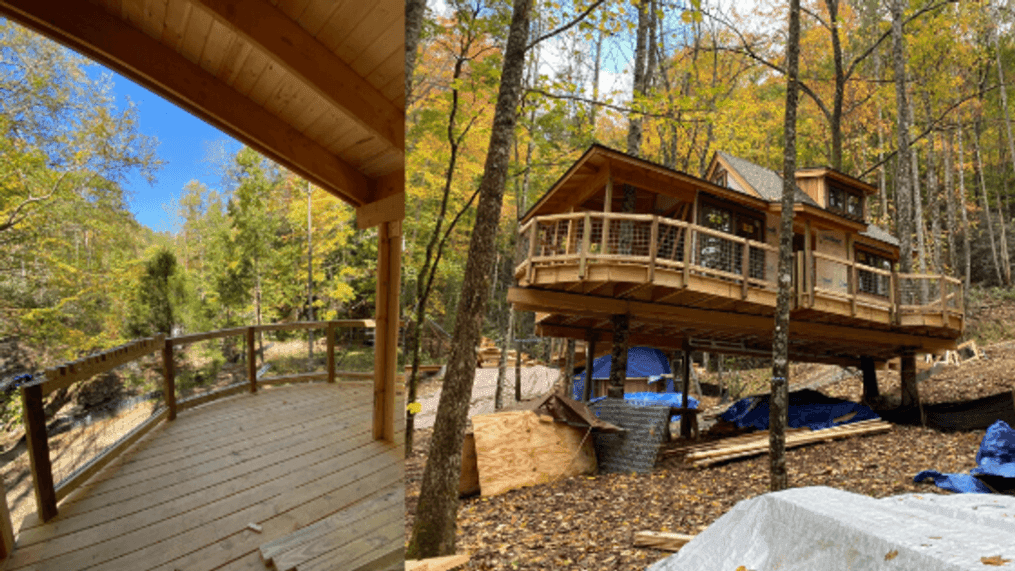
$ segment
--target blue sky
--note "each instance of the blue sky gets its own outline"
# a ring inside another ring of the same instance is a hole
[[[132,176],[125,184],[129,208],[140,223],[158,231],[173,231],[176,221],[174,200],[178,199],[185,184],[194,178],[213,188],[219,187],[219,176],[208,160],[212,148],[224,144],[227,150],[235,152],[242,145],[233,138],[168,101],[131,81],[98,65],[93,65],[87,72],[95,78],[102,73],[112,73],[112,94],[118,108],[123,109],[132,100],[137,107],[141,133],[158,138],[157,154],[167,164],[158,172],[155,184],[150,186],[142,176]]]

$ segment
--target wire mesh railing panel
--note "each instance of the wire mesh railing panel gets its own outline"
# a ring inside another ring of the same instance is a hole
[[[65,390],[56,391],[49,396],[44,407],[48,444],[54,484],[61,483],[147,420],[164,409],[162,364],[160,355],[155,352],[88,379],[76,382]]]
[[[607,255],[647,258],[650,253],[652,222],[649,220],[631,217],[618,218],[609,218],[606,224],[607,234],[603,253]]]
[[[535,253],[535,257],[543,257],[562,256],[577,253],[580,246],[579,233],[584,224],[583,219],[573,217],[566,219],[536,220],[537,230],[536,234],[537,240],[537,245]]]
[[[326,329],[317,328],[288,331],[255,332],[255,352],[257,356],[258,378],[265,378],[327,372],[327,348]]]
[[[937,276],[911,276],[901,277],[900,275],[899,280],[900,305],[917,306],[924,306],[939,305],[941,300],[940,296],[941,292],[940,281]]]
[[[658,229],[656,259],[675,262],[684,262],[685,242],[689,230],[687,224],[678,224],[664,219],[660,219]]]
[[[246,348],[244,337],[239,334],[207,340],[174,347],[173,355],[175,372],[176,398],[180,400],[200,395],[236,384],[247,382]]]

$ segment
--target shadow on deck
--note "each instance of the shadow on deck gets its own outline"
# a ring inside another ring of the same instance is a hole
[[[341,383],[314,383],[279,387],[227,398],[185,411],[174,421],[161,423],[131,448],[62,501],[57,518],[42,524],[34,513],[24,521],[6,569],[60,570],[77,569],[139,570],[258,569],[397,569],[402,565],[404,538],[404,496],[403,447],[372,438],[373,384]]]

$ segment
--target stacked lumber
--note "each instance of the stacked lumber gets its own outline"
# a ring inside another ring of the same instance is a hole
[[[482,344],[477,350],[477,359],[479,368],[494,368],[500,365],[501,349],[488,339],[484,338]],[[515,365],[517,350],[509,350],[507,354],[507,366],[512,367]],[[528,354],[522,353],[522,364],[528,366],[535,363]]]
[[[646,531],[635,532],[633,543],[634,547],[645,547],[660,550],[671,551],[675,552],[680,550],[683,546],[695,537],[692,535],[664,532]]]
[[[769,449],[769,431],[760,431],[741,436],[678,448],[667,452],[666,455],[682,455],[685,463],[697,467],[705,467],[729,460],[766,454]],[[814,431],[808,428],[788,429],[786,433],[786,449],[804,445],[863,435],[887,432],[891,429],[891,424],[880,419],[872,419]]]
[[[471,557],[467,554],[458,554],[456,555],[420,560],[406,560],[404,569],[407,571],[449,571],[466,564]]]

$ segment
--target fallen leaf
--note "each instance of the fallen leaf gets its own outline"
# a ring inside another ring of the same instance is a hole
[[[898,552],[897,550],[893,550],[886,554],[884,558],[886,561],[891,560],[898,556]]]
[[[995,556],[987,557],[981,557],[981,563],[985,565],[996,566],[1002,566],[1011,561],[1012,560],[1007,559],[1003,559],[999,554]]]

